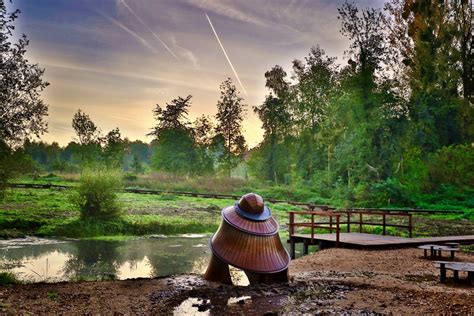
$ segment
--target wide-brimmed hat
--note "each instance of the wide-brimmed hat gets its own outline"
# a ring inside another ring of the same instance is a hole
[[[241,199],[232,206],[227,207],[222,210],[222,215],[225,221],[234,227],[248,233],[260,235],[271,235],[277,232],[279,228],[277,221],[272,217],[270,209],[266,206],[264,204],[262,197],[254,193],[249,193],[244,195]]]

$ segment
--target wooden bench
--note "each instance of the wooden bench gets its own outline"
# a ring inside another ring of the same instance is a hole
[[[445,284],[446,280],[446,270],[452,270],[453,274],[454,282],[457,283],[459,282],[459,272],[468,272],[468,280],[471,285],[474,281],[474,263],[464,262],[454,262],[438,261],[434,261],[435,265],[440,267],[440,282]]]
[[[427,251],[430,250],[430,257],[437,257],[441,258],[442,256],[442,251],[449,251],[451,260],[455,259],[454,258],[455,252],[459,252],[459,248],[455,248],[450,246],[437,245],[433,245],[429,244],[428,245],[424,245],[418,246],[419,249],[423,249],[424,251],[424,258],[428,257]]]

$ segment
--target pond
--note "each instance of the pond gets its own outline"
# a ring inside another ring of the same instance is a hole
[[[54,282],[76,280],[96,280],[142,278],[149,278],[192,273],[201,274],[205,272],[211,255],[208,243],[210,236],[198,234],[185,234],[178,236],[151,236],[144,238],[129,239],[120,241],[90,240],[55,239],[38,238],[32,237],[21,239],[0,240],[0,270],[13,272],[18,279],[30,282]],[[244,273],[231,267],[231,273],[234,284],[247,285],[248,281]],[[282,243],[286,246],[286,240],[282,239]]]
[[[13,272],[21,280],[33,282],[54,282],[72,280],[90,280],[119,279],[156,277],[187,273],[204,273],[211,253],[207,245],[210,236],[189,234],[173,237],[159,236],[119,241],[87,240],[70,240],[33,238],[0,240],[0,270]]]

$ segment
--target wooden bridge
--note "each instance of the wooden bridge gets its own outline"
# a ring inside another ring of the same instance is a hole
[[[318,245],[320,249],[330,247],[361,248],[383,249],[384,248],[398,248],[415,246],[428,243],[436,243],[455,242],[469,244],[474,242],[474,235],[437,237],[415,238],[411,238],[413,228],[412,215],[406,213],[359,211],[336,212],[328,211],[311,212],[313,211],[301,212],[293,211],[289,213],[289,221],[288,225],[289,231],[290,254],[293,259],[295,258],[295,250],[296,244],[303,243],[303,254],[307,254],[309,245]],[[387,227],[394,227],[407,230],[409,238],[393,236],[387,236]],[[382,235],[363,233],[364,226],[376,226],[380,227]],[[389,220],[396,216],[399,221],[395,223]],[[354,227],[357,228],[357,232],[350,232]],[[330,233],[319,233],[323,230]],[[346,232],[340,232],[344,227]]]

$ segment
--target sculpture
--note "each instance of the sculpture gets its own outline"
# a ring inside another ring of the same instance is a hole
[[[244,271],[249,279],[250,284],[261,283],[288,282],[288,267],[290,260],[289,255],[283,246],[278,234],[279,226],[276,220],[272,217],[270,209],[265,205],[261,196],[253,193],[243,195],[239,202],[222,210],[222,221],[216,233],[211,237],[210,244],[212,255],[208,268],[204,276],[205,280],[232,284],[229,267],[231,265]]]

